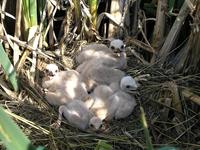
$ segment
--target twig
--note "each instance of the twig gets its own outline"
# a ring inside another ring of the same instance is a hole
[[[40,126],[37,125],[33,122],[24,118],[13,113],[8,111],[9,110],[5,110],[5,112],[16,119],[21,121],[25,123],[26,124],[27,124],[36,129],[43,132],[44,134],[48,135],[49,133],[49,131],[45,129]]]
[[[136,53],[134,49],[129,48],[130,52],[138,59],[144,64],[147,65],[150,64],[142,58]]]
[[[0,14],[3,15],[4,15],[14,20],[16,19],[13,15],[4,11],[0,10]]]
[[[199,105],[200,105],[200,97],[197,95],[193,93],[187,89],[185,89],[181,91],[182,95],[195,103]]]
[[[52,15],[49,21],[49,23],[47,27],[44,35],[44,39],[45,39],[50,29],[50,27],[53,21],[53,19],[58,8],[56,4],[56,8],[55,6],[53,13],[52,11]],[[53,36],[52,34],[52,36],[51,39]]]
[[[150,45],[149,47],[149,45],[138,40],[130,37],[127,37],[125,40],[128,44],[137,46],[151,53],[154,53],[154,51]]]
[[[21,46],[28,49],[28,50],[32,51],[36,51],[37,53],[42,55],[47,58],[51,60],[55,60],[53,58],[49,56],[42,52],[43,51],[38,48],[36,48],[36,49],[31,46],[27,44],[27,42],[22,41],[17,38],[14,37],[10,35],[8,35],[9,39],[15,42]],[[1,36],[0,34],[0,39],[5,40],[3,41],[7,41],[9,40],[5,37],[7,36]]]
[[[140,32],[141,32],[145,41],[153,53],[155,53],[155,51],[153,47],[152,47],[145,34],[142,28],[140,28]]]
[[[174,140],[176,141],[181,137],[187,132],[190,130],[192,130],[190,129],[198,123],[198,121],[197,121],[194,123],[181,134]]]

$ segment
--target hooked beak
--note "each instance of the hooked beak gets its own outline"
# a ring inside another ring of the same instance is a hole
[[[120,52],[117,50],[112,51],[116,54],[118,54]]]
[[[47,69],[46,74],[47,76],[52,77],[56,75],[51,71],[48,71]]]
[[[138,88],[132,88],[134,89],[130,89],[126,92],[133,94],[136,94],[138,92],[137,89]]]

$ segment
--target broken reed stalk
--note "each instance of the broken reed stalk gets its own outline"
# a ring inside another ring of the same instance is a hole
[[[114,17],[116,22],[118,22],[120,24],[122,20],[122,11],[119,11],[124,9],[120,7],[120,3],[118,1],[114,0],[112,0],[111,3],[110,10],[110,14]],[[109,38],[116,37],[114,36],[121,34],[117,31],[119,31],[113,23],[114,22],[109,21],[108,34],[108,38]]]
[[[156,21],[154,28],[152,42],[152,47],[157,50],[158,50],[158,49],[161,45],[164,40],[165,23],[166,19],[165,21],[167,8],[167,0],[158,0],[157,8]]]
[[[190,6],[189,8],[187,0],[183,3],[183,4],[177,17],[176,18],[176,19],[169,33],[170,34],[168,34],[163,46],[162,47],[158,55],[158,59],[160,59],[160,62],[159,62],[162,67],[165,61],[166,61],[167,57],[170,52],[170,51],[174,45],[174,43],[175,43],[180,32],[182,26],[186,18],[190,12]]]
[[[66,40],[68,35],[69,35],[70,29],[70,27],[72,23],[72,15],[74,7],[74,4],[72,3],[70,3],[70,7],[66,9],[65,16],[65,17],[62,23],[61,27],[62,29],[60,30],[63,30],[59,32],[63,34],[60,41],[60,49],[61,59],[63,63],[64,61],[64,57],[65,51],[67,47],[67,43],[64,41]]]
[[[54,43],[54,37],[53,39],[54,35],[54,29],[53,28],[54,24],[52,20],[51,22],[49,22],[49,30],[48,34],[49,44],[50,47],[53,47]],[[54,8],[54,7],[50,1],[47,1],[47,14],[48,20],[50,20],[53,16],[52,15]]]
[[[168,82],[166,83],[168,87],[172,94],[172,104],[175,109],[179,111],[177,112],[183,112],[182,108],[181,99],[180,101],[179,91],[176,83],[171,81],[172,82]]]
[[[181,91],[182,95],[190,100],[195,103],[199,105],[200,107],[200,96],[197,95],[187,89],[185,89]]]
[[[133,6],[134,12],[132,15],[133,15],[132,29],[131,33],[132,31],[133,36],[135,36],[138,31],[138,20],[139,16],[137,15],[139,15],[140,7],[141,0],[136,0],[133,5],[132,8]]]
[[[199,27],[200,21],[200,1],[198,1],[196,6],[196,10],[194,14],[193,15],[193,23],[191,26],[191,32],[189,38],[189,39],[183,48],[177,55],[176,59],[177,61],[175,67],[175,71],[177,72],[181,72],[181,71],[185,73],[189,73],[189,74],[198,72],[200,70],[199,68],[199,64],[200,60],[199,56],[200,42],[199,43],[200,37],[199,31],[200,25]]]

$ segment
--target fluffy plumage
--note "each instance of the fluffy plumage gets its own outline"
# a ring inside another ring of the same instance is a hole
[[[86,102],[87,107],[98,117],[103,120],[107,120],[118,119],[124,118],[130,115],[136,105],[136,103],[135,99],[132,95],[128,94],[133,92],[133,90],[137,90],[137,86],[135,81],[132,77],[128,76],[126,76],[122,78],[120,82],[113,82],[110,86],[106,85],[101,85],[97,86],[92,94],[93,99],[88,102]]]
[[[104,120],[108,115],[108,111],[111,106],[112,103],[109,100],[109,96],[110,98],[113,94],[113,93],[112,89],[109,86],[105,85],[101,85],[97,86],[94,90],[94,91],[91,95],[92,98],[87,100],[85,103],[86,105],[95,115],[96,116],[102,120]]]
[[[127,65],[125,47],[123,41],[119,40],[120,39],[114,39],[110,44],[110,48],[107,48],[105,45],[101,44],[91,44],[84,47],[80,53],[76,58],[77,61],[80,65],[77,69],[78,72],[80,72],[83,70],[84,70],[85,65],[88,64],[93,65],[95,63],[102,64],[105,66],[121,69],[127,68],[126,67]],[[90,60],[94,60],[92,61],[93,63],[91,64]]]
[[[101,64],[96,63],[91,60],[91,64],[94,64],[92,65],[88,64],[80,74],[81,74],[82,80],[86,85],[87,90],[90,91],[97,85],[104,84],[108,85],[113,82],[117,82],[126,74],[123,71],[105,66]]]
[[[86,45],[85,46],[81,48],[81,52],[77,55],[76,60],[78,64],[82,64],[85,61],[87,61],[94,58],[97,59],[104,57],[111,57],[109,56],[113,54],[112,53],[111,49],[109,49],[106,45],[102,44],[94,43],[90,43],[92,44]]]
[[[97,117],[93,116],[93,115],[85,105],[82,101],[78,100],[74,100],[70,102],[66,105],[63,105],[59,107],[59,116],[57,122],[58,125],[60,126],[62,118],[64,117],[70,124],[82,130],[85,130],[89,128],[87,127],[91,127],[97,130],[101,127],[102,123],[102,121]]]
[[[61,105],[65,104],[74,99],[79,99],[83,100],[87,99],[88,95],[85,85],[81,80],[81,78],[78,72],[74,70],[69,70],[67,71],[62,71],[58,72],[55,76],[51,77],[49,80],[44,80],[42,84],[42,87],[46,89],[45,97],[50,104],[53,105]]]
[[[113,95],[110,98],[109,96],[109,101],[113,104],[109,105],[111,106],[108,111],[108,115],[106,119],[109,120],[113,119],[113,118],[117,119],[121,119],[126,117],[130,115],[135,107],[136,105],[136,101],[134,97],[135,96],[129,95],[137,90],[138,86],[136,81],[130,76],[126,76],[121,79],[120,84],[115,84],[112,83],[110,86],[113,91],[115,91]]]

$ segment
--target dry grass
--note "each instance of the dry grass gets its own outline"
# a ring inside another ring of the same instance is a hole
[[[144,74],[151,74],[147,81],[141,81],[141,86],[137,95],[136,98],[138,105],[133,112],[128,118],[121,120],[115,120],[109,123],[108,128],[104,133],[89,133],[81,131],[73,127],[66,122],[63,123],[60,129],[53,129],[49,126],[58,118],[58,108],[49,105],[44,98],[39,85],[41,79],[43,66],[47,63],[52,62],[56,62],[64,70],[63,66],[73,68],[77,65],[73,62],[75,54],[82,42],[78,42],[75,31],[67,31],[71,29],[70,23],[73,19],[69,10],[68,16],[66,16],[66,21],[69,26],[60,29],[65,33],[59,43],[55,42],[51,49],[59,48],[63,52],[67,48],[65,55],[60,62],[52,56],[52,60],[44,56],[49,55],[49,53],[46,49],[43,51],[46,55],[39,53],[39,65],[37,66],[36,79],[37,86],[32,84],[29,79],[30,73],[29,73],[31,64],[26,62],[23,66],[19,76],[20,82],[20,91],[17,96],[13,93],[11,91],[0,88],[0,103],[14,119],[26,135],[27,135],[34,145],[44,145],[48,150],[84,149],[86,150],[95,148],[99,140],[103,140],[112,145],[114,150],[126,150],[133,149],[135,150],[146,149],[146,141],[141,123],[140,122],[140,111],[139,107],[142,106],[146,115],[148,125],[152,141],[154,147],[159,147],[167,145],[171,145],[176,147],[180,147],[180,149],[191,150],[200,148],[200,105],[200,98],[197,96],[200,95],[200,74],[187,75],[174,73],[173,69],[167,70],[162,69],[156,64],[151,64],[143,61],[146,65],[142,64],[140,59],[136,58],[130,53],[128,56],[128,66],[127,73],[135,77],[136,76]],[[33,51],[33,47],[9,35],[8,37],[18,45],[19,45],[22,51],[26,48]],[[142,42],[136,39],[133,44],[152,53],[154,49],[149,45]],[[186,96],[182,92],[183,90],[190,91],[193,95]],[[5,36],[1,35],[1,40],[2,38],[6,44],[7,39]],[[45,32],[49,34],[54,34],[49,31],[45,28]],[[48,18],[51,20],[55,18],[52,10],[52,18]],[[89,30],[90,34],[95,34]],[[9,56],[14,57],[9,53],[8,51]],[[49,41],[53,39],[51,36]],[[0,81],[6,81],[4,80],[0,79]],[[194,103],[194,96],[196,104]]]
[[[199,106],[183,96],[181,92],[184,89],[189,89],[195,94],[200,95],[200,78],[198,74],[196,75],[185,76],[180,74],[174,74],[172,70],[165,70],[158,68],[156,64],[149,66],[144,65],[140,63],[131,55],[129,56],[127,73],[135,76],[143,74],[151,74],[147,81],[143,81],[139,89],[139,93],[136,97],[138,104],[132,115],[125,119],[112,121],[108,126],[108,128],[105,133],[91,133],[83,132],[71,126],[66,122],[63,123],[60,129],[56,130],[51,128],[50,125],[57,119],[58,113],[58,109],[47,104],[40,91],[29,83],[25,69],[25,66],[23,72],[20,76],[21,89],[19,95],[13,98],[5,94],[0,97],[0,103],[7,109],[9,113],[21,128],[23,131],[30,139],[34,145],[43,145],[50,150],[60,149],[58,150],[71,149],[94,149],[99,139],[106,141],[113,146],[114,149],[136,149],[145,149],[145,138],[140,120],[140,113],[139,106],[143,107],[145,112],[153,145],[156,147],[167,145],[173,145],[179,147],[182,149],[195,149],[200,146],[199,110]],[[177,107],[179,105],[182,107]]]

